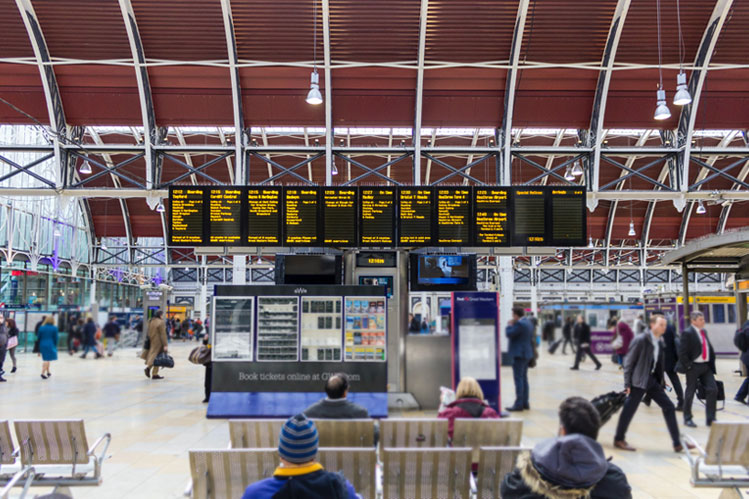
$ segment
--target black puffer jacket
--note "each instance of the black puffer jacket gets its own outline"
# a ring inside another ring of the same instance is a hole
[[[622,470],[607,461],[600,445],[586,436],[575,434],[540,442],[533,450],[530,456],[521,455],[516,469],[506,475],[501,487],[501,497],[519,499],[578,499],[583,498],[614,499],[631,499],[631,489]]]

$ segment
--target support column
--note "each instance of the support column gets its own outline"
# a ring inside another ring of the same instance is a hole
[[[499,264],[498,274],[499,276],[499,303],[500,315],[499,319],[500,341],[502,356],[505,357],[508,347],[507,339],[504,334],[504,326],[508,320],[512,317],[512,311],[514,296],[514,277],[513,272],[512,257],[508,256],[498,256]],[[505,358],[501,364],[506,365]]]
[[[234,255],[233,258],[233,267],[232,284],[237,285],[242,285],[246,284],[246,255]]]
[[[684,302],[684,311],[685,327],[690,324],[690,319],[689,317],[691,310],[689,287],[689,275],[688,270],[686,265],[682,265],[683,296]]]
[[[207,293],[207,277],[206,256],[202,254],[201,261],[201,266],[197,271],[200,288],[199,297],[199,307],[195,307],[200,310],[200,317],[202,321],[208,316]]]
[[[91,272],[92,277],[91,286],[90,284],[89,304],[94,320],[98,320],[96,318],[98,312],[98,308],[96,299],[97,287],[96,272],[96,268],[93,268]]]

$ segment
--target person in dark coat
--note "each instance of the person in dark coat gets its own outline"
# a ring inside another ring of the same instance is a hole
[[[4,382],[8,381],[1,376],[6,373],[3,369],[3,365],[6,357],[7,345],[9,338],[7,329],[4,323],[4,316],[0,315],[0,382]]]
[[[684,406],[684,393],[683,388],[676,370],[678,358],[677,334],[674,324],[669,321],[663,337],[665,356],[664,370],[672,385],[677,398],[677,402],[676,411],[682,411]],[[656,313],[666,316],[660,311],[655,311]]]
[[[121,329],[116,316],[110,316],[109,321],[104,326],[103,331],[106,343],[107,356],[112,357],[121,333]]]
[[[576,350],[574,342],[572,338],[574,323],[573,317],[567,317],[563,326],[562,331],[563,335],[562,354],[566,354],[566,348],[567,344],[569,344],[573,354],[576,353]]]
[[[96,339],[97,327],[92,317],[88,317],[83,329],[83,353],[80,357],[85,359],[89,351],[92,350],[95,354],[95,358],[100,359],[101,355],[96,348]]]
[[[591,358],[596,365],[596,370],[600,369],[602,365],[595,355],[593,353],[591,349],[591,335],[590,326],[586,323],[582,314],[577,316],[577,322],[574,328],[574,334],[577,347],[577,351],[574,366],[569,369],[578,371],[580,362],[586,353]]]
[[[547,342],[550,347],[554,340],[554,335],[555,325],[553,320],[547,320],[544,324],[542,330],[542,339]]]
[[[471,377],[463,377],[459,383],[456,390],[456,400],[449,404],[438,414],[438,418],[448,419],[448,435],[451,440],[453,438],[454,424],[455,418],[485,418],[492,419],[500,417],[495,410],[487,405],[485,401],[483,392],[477,380]]]
[[[686,387],[683,412],[685,426],[696,427],[692,417],[692,404],[698,383],[702,384],[705,388],[706,399],[705,403],[706,413],[706,423],[709,427],[716,418],[716,408],[718,388],[714,376],[716,372],[715,361],[715,354],[711,343],[704,328],[705,320],[702,312],[694,311],[690,313],[690,326],[681,334],[678,354],[677,371],[686,375]]]
[[[10,343],[12,340],[15,346],[8,346],[7,351],[10,356],[12,362],[12,366],[11,373],[15,373],[17,370],[17,361],[15,353],[17,348],[18,342],[18,336],[19,332],[20,332],[14,319],[10,318],[7,320],[8,340]],[[14,341],[12,338],[16,338]]]
[[[501,485],[501,498],[544,499],[577,499],[581,497],[589,497],[593,499],[632,499],[631,488],[623,471],[617,466],[606,459],[602,448],[596,441],[600,425],[600,417],[594,406],[588,401],[580,397],[571,397],[562,402],[559,409],[560,428],[558,437],[541,442],[532,451],[530,457],[522,456],[518,461],[518,467],[506,475]]]
[[[522,307],[513,307],[513,319],[508,324],[505,334],[509,340],[508,355],[512,359],[513,374],[516,396],[514,404],[506,409],[510,411],[520,411],[529,409],[529,396],[528,369],[530,360],[534,358],[533,345],[533,338],[534,332],[532,323],[524,317],[524,311]]]
[[[39,328],[40,352],[43,360],[42,367],[41,378],[46,380],[51,377],[50,366],[50,361],[57,361],[57,347],[59,332],[54,323],[54,317],[50,316],[45,319],[44,324]]]
[[[749,374],[749,320],[744,323],[744,325],[736,333],[736,339],[735,341],[738,345],[740,341],[739,337],[742,337],[744,343],[743,344],[744,348],[741,349],[740,360],[744,365],[748,374]],[[745,404],[749,403],[748,396],[749,398],[749,376],[747,376],[740,387],[735,396],[734,399],[738,402]]]
[[[354,419],[369,418],[369,414],[366,408],[348,400],[347,397],[349,390],[349,381],[348,376],[344,373],[336,373],[327,380],[325,386],[325,390],[327,397],[313,404],[303,412],[308,417],[322,419]]]

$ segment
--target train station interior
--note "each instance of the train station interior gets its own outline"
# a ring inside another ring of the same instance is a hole
[[[749,2],[740,0],[282,0],[0,0],[0,498],[463,498],[749,498]]]

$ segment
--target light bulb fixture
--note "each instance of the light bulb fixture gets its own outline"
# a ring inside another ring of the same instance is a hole
[[[333,175],[334,176],[339,174],[335,161],[332,161],[331,166],[331,175]]]
[[[630,221],[629,228],[628,236],[632,237],[636,236],[636,233],[633,221]]]
[[[82,174],[87,175],[92,173],[92,169],[90,164],[88,160],[84,160],[82,164],[79,169],[79,173]]]
[[[156,212],[161,213],[165,212],[165,208],[163,202],[159,202],[156,207]]]
[[[707,210],[706,209],[704,205],[702,200],[698,200],[698,205],[696,209],[696,213],[701,215],[706,213]]]
[[[575,177],[570,168],[568,167],[565,173],[564,177],[566,181],[573,182],[575,179]]]
[[[307,95],[306,102],[312,105],[317,105],[322,104],[323,100],[319,88],[319,73],[315,70],[311,73],[310,82],[310,89]]]
[[[571,170],[571,174],[576,177],[579,176],[583,175],[583,171],[580,160],[579,159],[575,161],[573,166]]]
[[[100,245],[101,250],[107,251],[108,249],[106,243],[102,237]]]
[[[666,97],[665,90],[659,89],[657,92],[657,106],[654,115],[654,119],[659,120],[663,120],[668,119],[672,116],[666,104]]]
[[[682,70],[677,76],[677,90],[673,102],[675,105],[682,106],[689,105],[692,101],[691,96],[688,90],[686,75]]]
[[[595,247],[594,244],[592,237],[593,236],[589,237],[589,243],[588,247],[590,248],[594,248]]]

